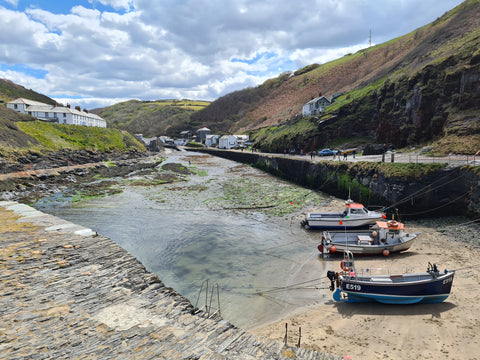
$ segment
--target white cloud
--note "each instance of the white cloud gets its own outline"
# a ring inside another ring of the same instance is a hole
[[[184,0],[180,2],[175,0],[89,0],[93,8],[73,4],[68,14],[57,14],[48,9],[28,8],[23,12],[0,6],[0,63],[9,66],[24,64],[31,68],[49,71],[42,80],[16,71],[4,71],[1,76],[47,95],[78,97],[85,104],[104,106],[106,102],[132,98],[150,100],[164,98],[197,98],[212,100],[229,92],[256,85],[286,70],[294,70],[313,63],[323,63],[367,47],[369,32],[373,30],[373,42],[380,43],[409,32],[433,20],[462,0],[425,0],[419,3],[413,0],[375,2],[360,0],[305,0],[294,2],[283,0]],[[98,3],[120,11],[102,11],[95,8]],[[16,1],[8,1],[16,6]]]

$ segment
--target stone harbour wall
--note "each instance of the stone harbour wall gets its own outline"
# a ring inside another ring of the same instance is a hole
[[[398,209],[404,217],[411,217],[457,215],[473,215],[478,216],[480,212],[480,177],[473,167],[465,166],[447,166],[438,170],[422,176],[387,176],[378,170],[375,162],[365,162],[361,164],[335,161],[323,161],[318,158],[313,161],[309,156],[297,157],[243,151],[232,151],[207,148],[189,150],[204,152],[212,155],[247,164],[253,165],[263,170],[287,180],[334,196],[346,199],[350,195],[353,200],[361,202],[367,206],[372,205],[394,209]]]
[[[338,356],[320,353],[302,348],[288,347],[281,342],[252,335],[221,318],[207,318],[203,312],[192,313],[193,305],[174,290],[165,286],[156,275],[148,272],[141,263],[110,239],[99,235],[91,230],[43,213],[23,204],[0,201],[0,290],[0,359],[229,359],[343,359]]]

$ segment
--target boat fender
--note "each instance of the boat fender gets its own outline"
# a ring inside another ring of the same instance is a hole
[[[333,253],[336,252],[336,248],[335,245],[333,245],[330,247],[330,251]]]
[[[323,254],[324,252],[324,248],[323,244],[318,245],[317,247],[319,251],[319,252]]]
[[[382,253],[384,256],[388,256],[390,253],[391,252],[387,249],[384,249]]]

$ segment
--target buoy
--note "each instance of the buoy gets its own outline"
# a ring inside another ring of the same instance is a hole
[[[335,245],[333,245],[330,247],[330,251],[333,253],[336,252],[336,248]]]
[[[323,244],[319,244],[317,248],[318,248],[319,252],[323,253],[324,248]]]
[[[391,227],[396,227],[398,226],[398,222],[394,220],[389,220],[388,223]]]
[[[356,276],[355,275],[355,272],[354,271],[350,271],[349,275],[352,277]]]
[[[339,221],[339,224],[342,225],[343,223],[343,221]]]
[[[378,235],[378,232],[374,230],[373,232],[372,230],[372,236],[375,237]]]
[[[383,253],[384,256],[388,256],[390,253],[388,249],[384,249],[382,253]]]

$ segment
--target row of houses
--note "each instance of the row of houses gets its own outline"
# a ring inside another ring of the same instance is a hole
[[[223,149],[230,149],[236,147],[246,147],[251,145],[248,135],[223,135],[223,136],[212,134],[210,129],[204,127],[196,131],[197,137],[197,141],[203,143],[207,146],[212,147],[218,146],[218,148]]]
[[[53,105],[22,98],[19,98],[6,104],[6,107],[21,113],[30,115],[42,121],[53,122],[61,124],[78,125],[107,128],[107,121],[95,114],[89,112],[85,109],[83,110],[79,107],[71,108],[70,105],[62,106]]]

